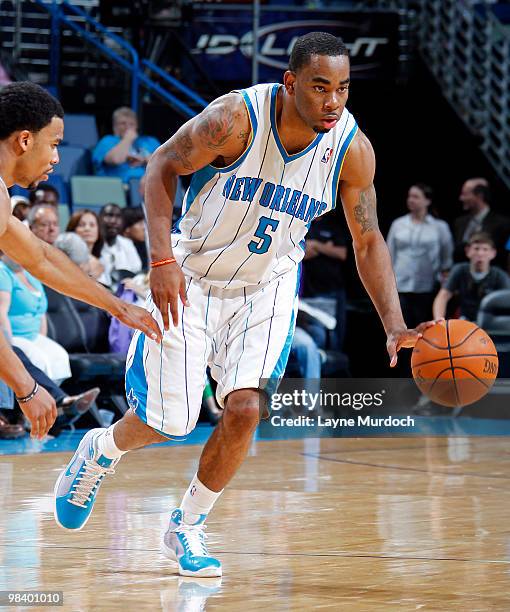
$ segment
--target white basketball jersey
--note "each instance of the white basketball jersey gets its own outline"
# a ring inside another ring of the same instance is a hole
[[[313,219],[335,208],[340,174],[345,156],[357,130],[357,124],[346,108],[336,126],[327,133],[318,134],[311,144],[298,154],[288,154],[279,137],[276,122],[276,103],[279,84],[262,84],[240,91],[248,110],[251,124],[251,141],[244,153],[232,164],[222,169],[209,165],[194,174],[183,204],[183,215],[176,225],[172,239],[174,254],[185,274],[219,287],[232,289],[266,282],[288,271],[300,262],[304,255],[304,238]]]

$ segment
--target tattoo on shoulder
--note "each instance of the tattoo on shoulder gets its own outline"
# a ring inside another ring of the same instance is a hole
[[[194,171],[195,169],[189,158],[193,148],[192,140],[188,133],[182,133],[165,146],[166,150],[165,152],[168,159],[179,163],[188,170]]]
[[[361,192],[358,203],[354,208],[354,218],[361,227],[361,234],[377,229],[378,226],[376,208],[376,194],[373,184],[369,188]]]
[[[198,128],[198,133],[203,143],[209,148],[213,150],[218,150],[225,144],[233,133],[235,121],[235,114],[228,105],[224,105],[210,108],[205,111]]]
[[[247,146],[249,141],[250,133],[249,131],[243,130],[242,131],[242,128],[237,137],[238,139],[243,141],[243,144],[246,149]]]

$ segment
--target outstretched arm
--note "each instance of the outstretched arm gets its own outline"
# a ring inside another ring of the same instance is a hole
[[[146,173],[145,204],[146,205],[151,257],[152,261],[160,261],[172,257],[170,234],[174,199],[178,176],[190,174],[214,162],[221,166],[227,165],[239,157],[247,145],[251,131],[248,113],[240,94],[230,93],[214,101],[198,115],[185,124],[166,142],[158,148],[149,161]],[[152,297],[162,316],[165,329],[169,327],[169,307],[174,325],[178,324],[178,297],[187,304],[184,277],[176,263],[153,269],[150,276]]]
[[[11,215],[8,221],[6,230],[0,237],[0,248],[9,256],[45,284],[60,292],[87,303],[105,310],[129,326],[139,330],[159,341],[161,334],[156,322],[146,310],[122,302],[102,286],[83,273],[67,256],[57,249],[40,240],[22,223]]]
[[[0,377],[14,392],[16,396],[20,398],[29,396],[34,390],[35,382],[23,365],[6,340],[2,332],[0,330]],[[33,398],[28,401],[19,403],[20,408],[31,423],[31,437],[42,439],[47,433],[57,418],[57,410],[55,401],[44,388],[39,387]]]
[[[373,183],[375,170],[375,157],[371,144],[365,135],[359,130],[347,154],[341,177],[340,193],[347,222],[352,236],[357,268],[361,279],[379,315],[387,335],[387,347],[392,367],[397,363],[397,351],[402,347],[413,347],[420,334],[413,330],[407,330],[402,314],[389,252],[378,226],[376,206],[376,195]]]

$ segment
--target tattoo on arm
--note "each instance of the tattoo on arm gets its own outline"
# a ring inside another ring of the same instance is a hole
[[[238,135],[238,139],[243,141],[243,144],[245,148],[248,144],[250,133],[247,131],[241,130]]]
[[[361,234],[374,230],[378,227],[376,208],[376,196],[374,187],[372,184],[369,188],[361,192],[358,203],[354,208],[354,217],[355,219],[361,227]]]
[[[222,148],[232,134],[234,129],[234,112],[226,105],[210,108],[205,111],[202,119],[198,128],[198,133],[203,143],[209,148],[215,151]]]
[[[194,167],[189,158],[190,155],[193,148],[192,139],[188,134],[185,133],[176,138],[174,142],[168,144],[166,148],[166,155],[169,160],[179,162],[186,170],[195,171]]]

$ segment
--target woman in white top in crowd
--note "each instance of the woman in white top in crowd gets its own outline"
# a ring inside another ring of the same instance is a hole
[[[40,369],[57,384],[70,377],[71,372],[68,352],[59,344],[47,337],[47,323],[46,314],[48,303],[42,283],[7,256],[2,255],[0,264],[0,333],[4,332],[13,345],[21,349],[32,363]]]
[[[441,275],[449,270],[452,264],[453,239],[447,223],[431,215],[429,211],[433,195],[432,189],[423,183],[416,183],[410,187],[407,197],[407,206],[409,213],[396,219],[392,224],[388,233],[387,242],[393,263],[402,310],[406,324],[411,328],[416,326],[420,321],[432,319],[432,303],[439,286]]]

